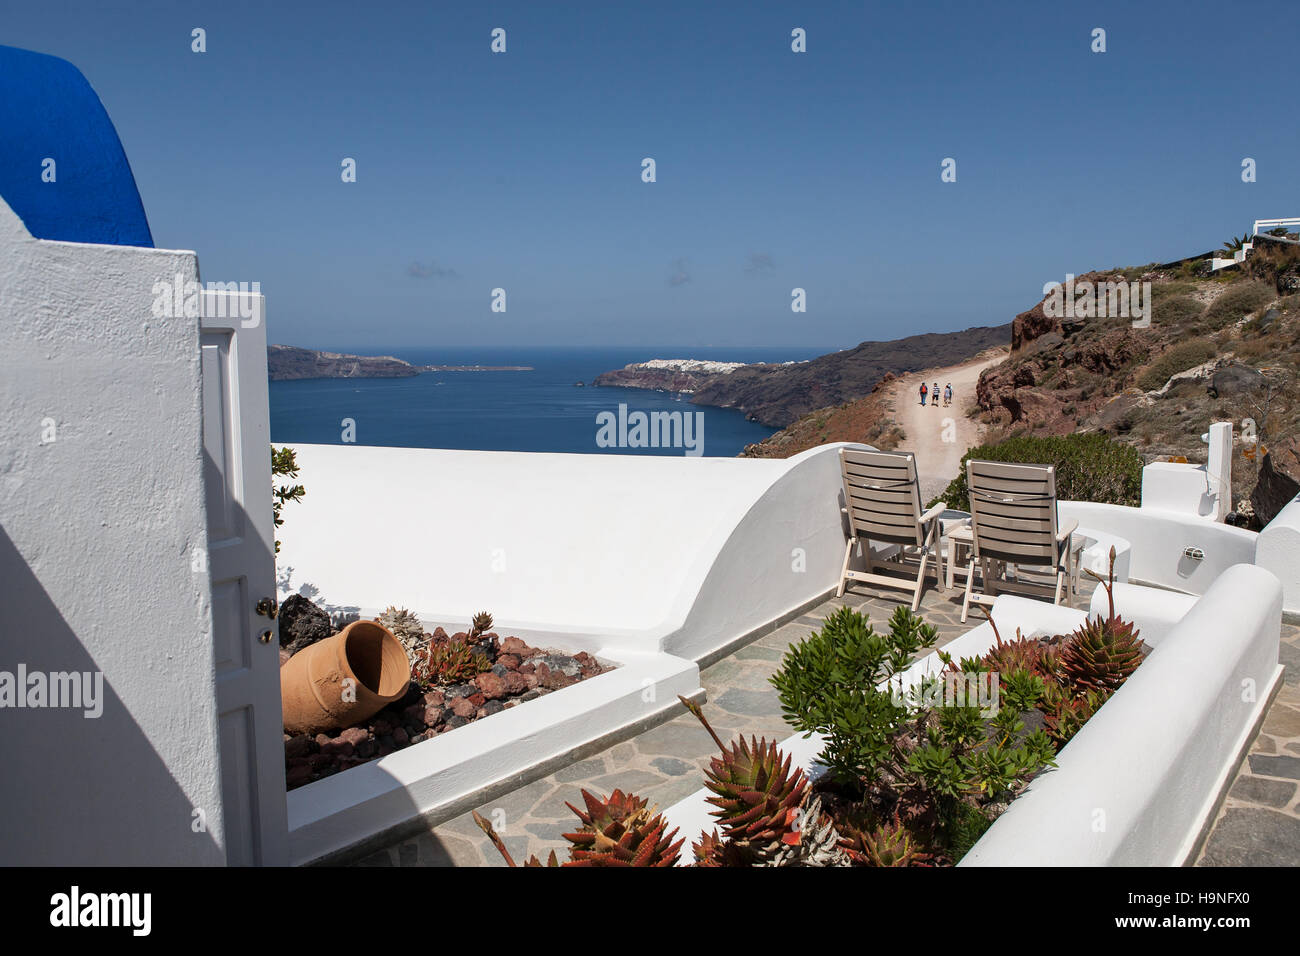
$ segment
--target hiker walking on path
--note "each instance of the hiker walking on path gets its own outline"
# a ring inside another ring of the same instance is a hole
[[[928,391],[926,383],[923,381],[920,386],[919,392],[920,394],[920,402],[921,406],[925,406],[926,404],[927,395]]]
[[[949,406],[952,402],[953,392],[951,382],[945,385],[944,394],[944,402],[945,406]]]
[[[937,380],[934,384],[932,392],[932,403],[933,407],[939,407],[939,400],[940,392]]]

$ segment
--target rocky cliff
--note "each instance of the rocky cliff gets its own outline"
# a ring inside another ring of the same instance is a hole
[[[775,428],[784,428],[813,411],[853,401],[867,395],[887,373],[902,374],[961,362],[986,349],[1006,345],[1012,332],[1010,324],[993,327],[979,327],[951,333],[928,333],[885,342],[869,341],[848,349],[798,363],[739,365],[729,369],[711,372],[701,368],[669,368],[673,363],[643,363],[597,377],[595,384],[691,392],[695,404],[739,409],[749,418]]]
[[[312,350],[282,345],[269,345],[268,350],[268,378],[272,381],[326,378],[392,378],[418,375],[421,369],[402,360],[389,356],[362,356]]]
[[[1300,293],[1300,246],[1257,236],[1256,250],[1243,264],[1210,274],[1204,257],[1169,264],[1082,275],[1074,281],[1150,282],[1150,326],[1135,328],[1129,316],[1062,318],[1046,299],[1014,318],[1009,359],[983,373],[976,392],[982,420],[994,428],[989,440],[1016,434],[1057,434],[1098,429],[1136,446],[1148,461],[1175,458],[1204,463],[1205,447],[1199,438],[1212,421],[1233,421],[1239,436],[1233,463],[1234,500],[1258,526],[1267,522],[1300,486]]]

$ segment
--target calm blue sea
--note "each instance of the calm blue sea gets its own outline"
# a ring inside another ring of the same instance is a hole
[[[775,430],[747,420],[738,411],[697,406],[671,395],[641,389],[595,388],[590,383],[599,373],[655,358],[689,358],[745,362],[777,362],[808,359],[824,353],[823,349],[729,348],[386,348],[358,346],[334,350],[360,354],[389,354],[419,365],[527,365],[534,371],[468,372],[431,372],[407,379],[332,379],[270,382],[271,440],[276,443],[342,443],[343,419],[354,419],[356,444],[388,446],[550,452],[684,455],[683,448],[603,448],[596,446],[597,414],[607,411],[617,415],[619,403],[626,403],[628,412],[678,411],[704,413],[703,456],[731,457]]]

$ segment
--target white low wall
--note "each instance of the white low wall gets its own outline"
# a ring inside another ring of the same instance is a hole
[[[322,595],[324,603],[374,615],[390,604],[409,607],[429,625],[461,623],[485,608],[493,613],[500,631],[575,651],[624,648],[642,653],[659,650],[695,660],[835,587],[845,541],[839,499],[838,445],[823,446],[786,460],[481,452],[356,446],[295,445],[306,497],[285,507],[278,568],[291,571],[288,590]]]
[[[1289,615],[1300,615],[1300,497],[1285,506],[1259,534],[1255,561],[1257,565],[1271,571],[1282,582],[1284,611]]]
[[[450,808],[495,784],[518,783],[521,774],[573,754],[575,750],[680,711],[679,695],[702,700],[697,665],[663,653],[639,654],[620,653],[614,670],[351,769],[290,791],[287,795],[291,863],[299,865],[345,850],[389,829]]]
[[[1157,462],[1143,467],[1141,494],[1142,507],[1175,512],[1198,518],[1204,521],[1215,521],[1218,510],[1218,495],[1212,492],[1209,475],[1206,466],[1169,462]]]
[[[1276,578],[1260,568],[1241,565],[1226,570],[1132,675],[1058,755],[1058,769],[1039,775],[962,860],[962,865],[1181,865],[1189,854],[1281,676],[1278,655],[1282,589]],[[1136,614],[1138,608],[1116,608],[1121,615]]]
[[[1081,526],[1092,528],[1126,539],[1131,543],[1129,574],[1131,579],[1194,594],[1202,594],[1229,566],[1254,563],[1257,535],[1252,532],[1181,513],[1153,508],[1135,508],[1090,502],[1060,501],[1059,512],[1062,521],[1075,517]],[[1188,547],[1199,548],[1203,555],[1200,560],[1184,555]]]

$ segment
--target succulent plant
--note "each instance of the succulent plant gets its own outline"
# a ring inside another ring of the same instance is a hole
[[[740,738],[729,746],[724,744],[710,726],[698,704],[683,697],[679,697],[684,706],[701,722],[721,751],[721,756],[712,758],[705,772],[705,787],[713,793],[707,800],[718,809],[712,812],[722,826],[726,840],[753,865],[764,865],[786,854],[784,848],[799,844],[798,820],[809,784],[801,769],[793,768],[788,754],[783,758],[774,741]]]
[[[493,626],[493,617],[490,613],[485,611],[474,615],[471,622],[471,628],[468,634],[468,643],[474,643],[484,634],[491,630]]]
[[[490,822],[483,817],[476,811],[472,811],[471,814],[474,821],[484,832],[504,859],[509,867],[514,868],[518,866],[501,839]],[[524,863],[524,867],[557,867],[561,866],[553,849],[549,855],[547,862],[543,864],[534,854]]]
[[[1083,690],[1113,692],[1134,672],[1143,659],[1144,645],[1137,637],[1133,624],[1116,617],[1104,619],[1099,616],[1084,623],[1070,637],[1060,652],[1059,661],[1063,679]]]
[[[862,865],[885,867],[894,867],[922,865],[929,859],[929,855],[920,851],[911,834],[895,816],[892,822],[883,823],[873,828],[850,830],[841,841],[841,847],[853,862]]]
[[[431,642],[420,654],[420,660],[415,672],[427,683],[457,683],[469,680],[491,668],[491,664],[485,656],[476,653],[462,640],[449,638]]]
[[[715,827],[712,833],[702,832],[699,840],[691,845],[696,867],[717,867],[729,865],[724,860],[728,845]]]
[[[1055,684],[1049,684],[1043,700],[1039,705],[1044,714],[1044,729],[1059,751],[1099,709],[1109,696],[1110,691],[1085,690],[1082,694],[1073,693],[1070,688]]]
[[[797,843],[788,849],[783,848],[776,862],[770,865],[797,865],[819,867],[849,866],[851,860],[841,847],[841,838],[830,816],[823,813],[820,796],[813,796],[801,810],[802,822]]]
[[[1022,669],[1046,679],[1059,677],[1059,661],[1056,649],[1038,638],[1024,637],[1018,627],[1014,639],[1004,642],[989,609],[982,605],[977,605],[994,631],[995,642],[982,659],[989,670],[1002,674],[1008,675]]]
[[[665,835],[667,825],[663,817],[647,806],[646,800],[616,789],[605,801],[583,789],[582,793],[586,812],[568,804],[583,825],[577,832],[563,834],[572,845],[568,866],[615,866],[670,867],[676,864],[684,840],[672,841],[677,833],[676,829]]]
[[[841,846],[841,837],[829,815],[823,814],[819,795],[806,802],[806,806],[791,813],[791,829],[770,847],[769,852],[757,852],[754,844],[722,837],[716,827],[711,834],[703,832],[699,840],[691,846],[697,867],[775,867],[792,866],[837,867],[850,865],[850,859]],[[796,828],[795,822],[801,818],[804,826]]]
[[[583,824],[579,831],[563,834],[570,843],[570,859],[562,865],[552,850],[545,865],[534,854],[523,865],[527,867],[583,867],[606,866],[671,867],[677,863],[683,840],[672,841],[677,833],[676,829],[665,835],[666,821],[643,799],[616,789],[605,801],[584,789],[582,793],[586,812],[566,803]],[[518,866],[490,822],[474,811],[471,816],[489,838],[510,867]]]
[[[418,617],[405,608],[400,609],[390,605],[376,620],[395,636],[404,648],[413,671],[419,667],[422,659],[419,652],[427,646],[428,640]]]

